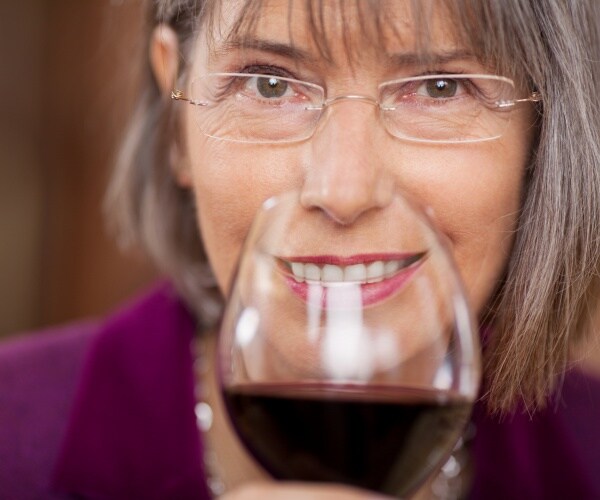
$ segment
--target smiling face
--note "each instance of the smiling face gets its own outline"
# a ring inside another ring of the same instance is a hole
[[[432,214],[439,230],[446,237],[464,281],[474,310],[480,313],[496,287],[510,254],[533,135],[533,111],[527,104],[514,111],[510,125],[501,138],[485,142],[457,144],[423,144],[392,137],[381,123],[377,107],[359,100],[347,100],[332,106],[323,115],[314,134],[303,141],[273,145],[233,142],[205,136],[198,128],[199,108],[184,106],[186,161],[190,170],[181,182],[194,191],[200,229],[208,257],[222,292],[226,293],[240,249],[257,208],[269,197],[294,189],[299,191],[304,208],[322,213],[333,223],[346,227],[384,207],[394,190],[400,190]],[[222,72],[271,74],[311,82],[325,89],[327,98],[343,95],[377,96],[378,85],[385,81],[427,74],[490,74],[490,69],[476,59],[469,47],[462,46],[454,35],[443,12],[434,12],[430,25],[426,59],[418,58],[409,7],[389,9],[387,27],[375,36],[352,3],[342,15],[336,1],[324,9],[324,24],[331,56],[328,61],[319,50],[303,7],[296,1],[290,14],[287,0],[265,2],[253,32],[230,35],[240,2],[224,2],[221,22],[212,33],[199,35],[190,69],[190,81],[198,75]],[[343,265],[328,268],[335,273]],[[372,43],[380,37],[382,44]]]

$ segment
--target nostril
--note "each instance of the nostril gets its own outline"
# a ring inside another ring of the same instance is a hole
[[[393,182],[382,182],[381,178],[378,182],[371,183],[367,182],[359,183],[354,182],[343,183],[330,187],[323,185],[318,186],[305,185],[302,191],[300,199],[303,208],[320,210],[330,219],[341,225],[350,225],[354,223],[364,214],[373,210],[385,208],[393,200]]]

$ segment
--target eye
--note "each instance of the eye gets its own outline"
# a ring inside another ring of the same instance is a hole
[[[425,95],[432,98],[450,98],[455,97],[459,88],[459,84],[456,79],[442,78],[433,78],[425,81],[423,86],[416,92],[421,95]]]
[[[280,98],[285,96],[289,86],[288,82],[274,76],[270,76],[268,77],[255,77],[257,82],[253,83],[254,77],[249,81],[249,85],[255,85],[256,89],[261,96],[268,99],[275,98]]]
[[[381,102],[388,103],[393,107],[400,104],[404,105],[411,104],[428,105],[449,104],[451,100],[454,105],[456,99],[462,98],[471,97],[476,93],[471,82],[461,77],[452,77],[452,75],[434,75],[426,77],[418,77],[388,82],[381,85]]]

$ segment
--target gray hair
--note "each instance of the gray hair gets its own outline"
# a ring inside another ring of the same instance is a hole
[[[530,408],[541,406],[568,364],[570,350],[590,327],[600,288],[600,3],[593,0],[444,0],[443,4],[455,20],[460,36],[487,61],[495,61],[499,71],[521,81],[544,96],[539,111],[537,140],[530,161],[514,245],[503,280],[481,321],[492,326],[485,350],[485,384],[489,407],[498,410],[509,410],[521,398]],[[210,270],[197,227],[193,195],[174,182],[168,153],[177,137],[177,120],[169,97],[162,96],[146,60],[144,84],[106,198],[106,210],[124,244],[139,243],[173,281],[204,327],[214,324],[219,315],[221,300]],[[189,54],[194,32],[217,19],[219,0],[154,0],[149,3],[148,33],[159,23],[170,24],[179,36],[183,57]],[[305,2],[317,45],[326,57],[327,44],[319,22],[323,2],[316,0],[295,0]],[[234,30],[250,24],[260,10],[260,0],[247,0],[244,13]],[[378,0],[363,0],[360,9],[371,11],[375,23],[386,22]],[[418,22],[427,23],[427,2],[411,1]],[[419,30],[426,45],[426,30]]]

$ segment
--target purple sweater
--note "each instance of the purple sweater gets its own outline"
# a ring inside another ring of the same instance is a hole
[[[66,492],[78,497],[98,499],[209,499],[201,459],[201,444],[195,422],[192,362],[189,344],[196,329],[192,317],[178,299],[170,286],[162,284],[126,307],[103,324],[84,324],[36,338],[13,341],[0,349],[0,498],[14,499],[43,498],[65,498],[57,492]],[[574,371],[567,375],[558,405],[536,415],[533,419],[520,412],[500,422],[486,415],[481,407],[475,409],[474,420],[477,430],[474,445],[475,480],[471,496],[475,499],[600,499],[600,382]]]

